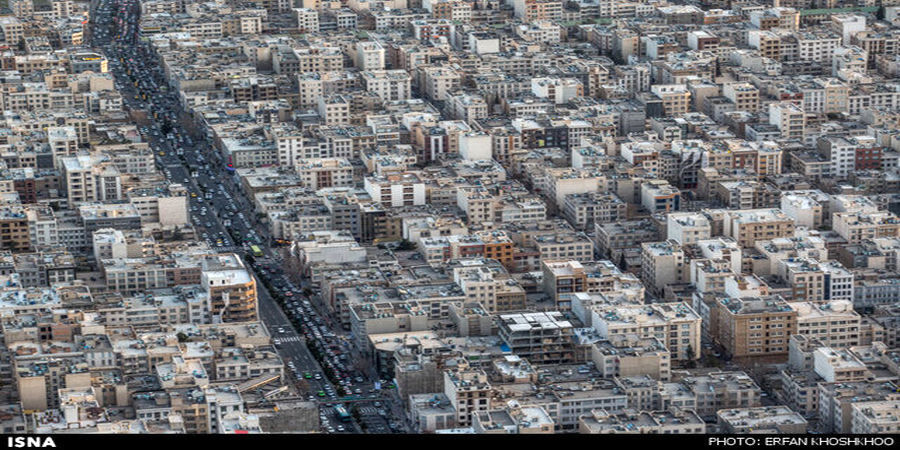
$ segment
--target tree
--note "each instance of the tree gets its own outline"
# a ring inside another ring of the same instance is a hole
[[[189,337],[184,333],[183,332],[179,332],[176,336],[179,342],[179,343],[183,343],[187,341],[188,341]]]
[[[414,250],[416,249],[416,245],[410,241],[404,238],[400,242],[397,247],[396,250],[401,251],[407,251]]]

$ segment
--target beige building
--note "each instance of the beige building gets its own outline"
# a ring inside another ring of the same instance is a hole
[[[7,16],[0,19],[0,28],[4,37],[3,43],[12,47],[18,47],[21,40],[25,38],[25,33],[23,23],[16,17]]]
[[[515,17],[521,19],[526,23],[532,23],[542,21],[557,21],[562,19],[563,15],[563,5],[561,1],[557,0],[516,0],[512,2],[514,7]]]
[[[679,244],[684,245],[694,244],[701,240],[706,240],[711,238],[711,226],[709,220],[704,214],[697,212],[675,212],[667,214],[666,221],[666,229],[669,240],[673,240]]]
[[[691,96],[690,92],[685,85],[678,84],[660,85],[658,84],[651,86],[651,92],[659,97],[662,101],[665,115],[670,116],[676,116],[685,114],[689,111],[691,103]]]
[[[404,100],[410,98],[411,94],[411,78],[409,74],[406,70],[374,70],[360,73],[363,86],[367,91],[375,94],[384,101]]]
[[[367,303],[350,305],[350,327],[359,348],[365,348],[370,335],[392,333],[425,331],[430,330],[429,319],[426,310],[413,303],[396,303],[385,302],[381,303]]]
[[[797,331],[797,313],[779,296],[743,298],[719,298],[715,307],[715,312],[710,315],[715,317],[718,335],[713,338],[725,348],[726,352],[734,357],[764,357],[768,356],[787,357],[789,349],[789,337]]]
[[[209,271],[204,271],[201,277],[201,282],[208,294],[209,310],[214,322],[218,321],[225,322],[237,322],[257,320],[258,316],[257,296],[255,280],[245,268],[237,269]]]
[[[463,260],[461,267],[453,267],[453,278],[455,282],[462,290],[468,301],[480,303],[489,313],[520,310],[524,309],[526,304],[526,295],[524,289],[516,283],[510,283],[509,274],[499,265],[494,266],[480,263],[478,259],[473,260]]]
[[[517,401],[511,400],[504,409],[495,409],[488,411],[479,411],[473,415],[473,428],[476,434],[554,434],[555,423],[548,413],[542,407],[533,405],[521,406]]]
[[[762,391],[752,378],[742,371],[726,371],[722,372],[712,372],[702,375],[688,376],[682,379],[681,384],[686,387],[693,399],[694,408],[698,415],[709,421],[716,416],[717,411],[727,408],[755,407],[760,405],[760,400]]]
[[[863,382],[837,383],[818,383],[818,418],[821,429],[827,433],[839,433],[848,434],[853,432],[853,405],[862,402],[888,401],[893,402],[900,401],[900,397],[896,384],[892,382],[880,383]]]
[[[900,400],[895,400],[891,401],[878,401],[854,403],[852,406],[852,418],[851,433],[856,434],[896,434],[900,433]]]
[[[839,212],[833,214],[833,230],[851,244],[858,244],[864,241],[878,238],[895,237],[900,236],[900,220],[894,213],[884,211],[876,212]]]
[[[806,114],[800,106],[790,102],[782,102],[780,103],[773,103],[769,104],[769,124],[776,126],[780,130],[782,138],[803,138],[805,133],[806,119]]]
[[[361,41],[356,43],[355,50],[355,56],[354,60],[355,66],[362,71],[381,70],[385,69],[385,48],[377,41]]]
[[[318,103],[319,99],[323,97],[323,87],[322,74],[315,72],[305,72],[297,75],[298,94],[296,102],[299,107],[308,108],[316,107]]]
[[[681,246],[674,239],[662,242],[641,243],[641,279],[648,290],[656,295],[660,296],[667,285],[687,282],[690,275]]]
[[[673,303],[656,303],[648,305],[594,305],[592,312],[591,324],[603,338],[610,339],[625,335],[634,335],[644,338],[656,337],[665,343],[673,361],[693,360],[700,358],[701,318],[690,306],[682,302]]]
[[[440,66],[436,67],[428,67],[421,69],[423,72],[423,84],[420,84],[420,90],[422,90],[425,98],[434,101],[444,101],[448,99],[451,94],[460,88],[461,78],[460,73],[449,67],[445,67]]]
[[[325,97],[325,96],[319,98],[317,107],[318,114],[324,121],[325,125],[350,125],[351,121],[350,115],[351,107],[351,100],[344,96],[339,94],[336,94]]]
[[[863,361],[862,361],[848,349],[836,349],[829,347],[820,347],[812,352],[813,358],[813,368],[816,374],[829,383],[837,383],[865,381],[871,381],[872,375]]]
[[[671,376],[671,356],[662,340],[655,337],[647,338],[640,338],[628,335],[620,335],[605,341],[598,341],[591,345],[590,359],[605,378],[640,376],[645,375],[660,381],[668,381]]]
[[[759,108],[759,90],[754,86],[749,83],[730,83],[723,86],[722,95],[732,102],[735,106],[736,111],[756,112]]]
[[[786,406],[778,405],[765,407],[726,409],[717,412],[718,422],[721,432],[731,434],[806,434],[808,422],[799,414]]]
[[[823,303],[803,302],[793,302],[789,305],[798,313],[797,320],[798,325],[797,332],[819,340],[825,345],[836,348],[846,348],[859,345],[861,316],[854,311],[852,301],[846,300],[835,300]]]
[[[794,233],[794,220],[777,209],[771,209],[738,210],[726,212],[723,225],[723,234],[733,238],[743,248],[752,248],[757,240],[770,240],[781,237],[791,237]]]
[[[71,205],[77,202],[106,201],[120,200],[123,194],[119,171],[112,164],[104,163],[98,158],[86,155],[59,158],[60,166],[66,185],[66,194]]]
[[[566,194],[562,208],[562,214],[575,229],[586,230],[593,229],[594,224],[610,223],[624,220],[627,216],[628,205],[614,193],[588,192],[586,193]]]
[[[83,358],[60,358],[16,359],[14,366],[14,376],[18,387],[18,391],[23,410],[28,411],[42,411],[59,407],[60,398],[59,391],[64,388],[85,388],[91,386],[91,378],[88,365]]]
[[[456,412],[456,424],[461,427],[470,426],[476,413],[491,411],[491,397],[492,389],[486,374],[483,370],[464,367],[455,369],[444,371],[444,393],[449,400],[451,405]]]
[[[316,190],[331,187],[351,187],[354,185],[353,170],[352,164],[345,158],[313,158],[309,159],[300,159],[294,167],[301,180],[301,185],[308,188]]]
[[[583,434],[706,434],[706,424],[693,410],[643,411],[639,413],[634,410],[627,410],[619,414],[611,414],[601,409],[595,409],[579,418],[578,432]]]

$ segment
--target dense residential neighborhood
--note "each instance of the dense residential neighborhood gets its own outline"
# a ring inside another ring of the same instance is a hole
[[[900,424],[900,0],[245,0],[7,0],[0,3],[0,428],[7,434],[252,434],[257,433],[392,434],[898,434]]]

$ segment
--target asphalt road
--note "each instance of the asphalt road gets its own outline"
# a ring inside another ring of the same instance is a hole
[[[219,250],[246,253],[250,243],[258,244],[265,256],[258,260],[267,261],[272,266],[270,278],[281,283],[290,283],[285,274],[276,268],[281,266],[278,256],[269,246],[270,240],[264,226],[256,220],[253,206],[241,190],[234,172],[197,130],[189,127],[191,120],[170,89],[163,90],[166,85],[163,73],[145,47],[136,45],[140,9],[137,0],[100,0],[93,16],[91,37],[93,46],[104,48],[110,62],[110,67],[128,110],[147,112],[149,123],[138,127],[153,150],[157,165],[170,182],[184,184],[190,191],[191,219],[200,240]],[[295,365],[296,373],[287,369],[286,376],[296,383],[300,396],[328,402],[322,406],[322,414],[336,430],[340,424],[349,432],[389,432],[389,418],[372,412],[371,406],[366,408],[361,428],[355,419],[347,423],[340,422],[330,404],[340,401],[337,396],[329,395],[323,398],[317,394],[321,391],[332,391],[336,387],[325,377],[321,366],[309,350],[305,337],[297,332],[288,317],[262,282],[258,274],[254,273],[257,282],[259,315],[272,336],[281,342],[278,351],[285,363]],[[367,399],[356,398],[356,402],[373,404],[377,401],[390,412],[384,416],[400,414],[395,390],[385,393],[371,393],[377,379],[374,375],[351,372],[351,378],[362,377],[363,382],[347,386],[352,390],[359,389]],[[347,341],[346,333],[338,326],[329,328],[335,337],[316,337],[324,347]],[[321,375],[321,379],[297,379],[305,372]],[[318,307],[305,314],[311,318],[320,315],[325,308]],[[244,238],[249,242],[234,242]],[[330,318],[325,323],[334,324]]]

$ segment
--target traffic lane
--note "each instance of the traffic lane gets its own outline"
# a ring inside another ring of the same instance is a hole
[[[319,367],[314,361],[305,345],[298,342],[286,342],[289,351],[285,352],[290,356],[296,357],[301,363],[312,363],[313,367]],[[261,294],[261,305],[264,302],[272,305],[271,312],[268,317],[276,323],[283,323],[283,319],[286,319],[283,312],[273,301],[264,288],[258,290]],[[180,176],[184,177],[179,180],[187,184],[200,191],[196,180],[192,180],[193,177],[185,177],[187,169],[183,167],[181,169],[173,168],[170,172],[170,179],[176,179]],[[164,148],[171,148],[167,142],[160,145],[160,139],[151,132],[148,139]],[[321,384],[314,381],[311,385],[316,386],[326,386],[333,388],[330,383],[323,379]],[[199,159],[195,158],[192,152],[188,152],[194,162],[193,165],[199,166]],[[214,221],[220,226],[216,228],[226,228],[219,223],[218,216]],[[174,159],[170,155],[170,159],[175,164]],[[265,302],[266,296],[269,302]],[[240,195],[235,198],[241,199]],[[143,103],[137,102],[140,106]],[[194,203],[203,203],[198,201]],[[176,128],[180,125],[175,125]],[[267,252],[270,252],[267,247]]]
[[[265,288],[259,288],[257,296],[261,315],[265,315],[269,320],[268,323],[276,328],[281,327],[288,327],[293,329],[293,325]],[[282,348],[288,350],[288,354],[292,357],[299,359],[304,364],[304,368],[311,371],[322,372],[321,368],[312,356],[304,342],[300,341],[287,341],[282,343]],[[257,287],[262,285],[257,278]],[[271,325],[269,328],[271,333]]]

